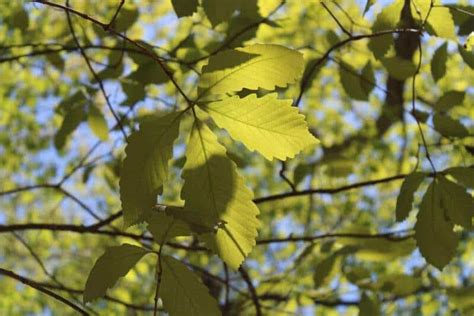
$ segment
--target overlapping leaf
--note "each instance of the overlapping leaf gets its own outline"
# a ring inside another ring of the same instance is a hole
[[[178,135],[180,119],[182,112],[174,112],[161,117],[157,116],[149,119],[140,126],[140,130],[130,136],[126,151],[127,156],[124,161],[120,181],[120,192],[124,217],[124,225],[127,227],[143,220],[146,213],[153,207],[156,202],[157,195],[161,193],[162,189],[162,183],[166,179],[168,172],[168,161],[172,155],[172,146],[174,141]]]
[[[250,46],[221,52],[210,58],[208,65],[203,68],[203,73],[199,82],[199,89],[201,97],[205,95],[216,95],[228,93],[234,91],[239,91],[245,88],[252,90],[260,88],[268,90],[273,90],[276,86],[283,87],[290,83],[292,83],[301,75],[304,65],[302,54],[294,50],[278,45],[269,45],[257,44]]]
[[[419,249],[426,261],[441,270],[448,264],[455,255],[458,242],[458,236],[453,231],[454,224],[448,219],[445,207],[443,207],[441,195],[441,189],[437,180],[434,180],[427,189],[420,206],[415,227],[415,238]]]
[[[186,315],[201,316],[208,316],[221,315],[218,305],[215,299],[210,295],[208,290],[192,272],[183,264],[177,260],[169,256],[162,256],[161,260],[162,272],[162,278],[160,286],[160,296],[163,302],[164,309],[172,316]]]
[[[119,278],[125,276],[131,268],[133,268],[140,259],[150,251],[130,244],[124,244],[122,245],[108,248],[105,252],[96,262],[90,273],[86,283],[84,294],[84,302],[89,302],[105,295],[107,289],[113,287]]]
[[[426,176],[426,174],[419,172],[413,172],[407,176],[402,184],[397,200],[396,209],[396,220],[401,221],[405,220],[408,216],[412,208],[413,201],[415,193],[421,183]]]
[[[232,269],[237,269],[253,248],[257,234],[258,221],[256,217],[260,211],[252,201],[253,196],[251,191],[245,187],[242,177],[238,174],[234,162],[228,158],[224,147],[218,143],[217,138],[206,125],[196,120],[191,133],[186,154],[186,163],[184,167],[183,176],[185,182],[180,196],[185,200],[185,209],[199,214],[204,224],[210,226],[219,226],[218,232],[201,235],[202,240],[226,262]]]
[[[221,101],[203,105],[202,108],[207,111],[219,127],[225,128],[234,139],[241,141],[251,150],[255,150],[259,152],[266,158],[270,160],[275,157],[282,160],[293,157],[300,151],[309,146],[313,145],[318,141],[309,132],[303,115],[299,114],[297,108],[291,106],[292,100],[279,100],[276,94],[269,94],[259,99],[254,93],[244,98],[234,97],[225,99]]]

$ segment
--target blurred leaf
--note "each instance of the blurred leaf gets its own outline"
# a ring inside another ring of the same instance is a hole
[[[436,113],[433,118],[434,128],[442,135],[446,137],[455,137],[462,138],[468,136],[469,132],[464,125],[450,117],[444,114]]]
[[[93,106],[91,106],[89,110],[88,117],[88,122],[89,126],[95,135],[102,141],[106,141],[108,138],[108,127],[105,118],[102,113],[97,107]]]
[[[439,186],[441,194],[441,200],[442,206],[445,210],[445,214],[453,223],[464,227],[468,229],[472,227],[472,218],[474,214],[474,200],[471,195],[472,194],[466,192],[465,188],[454,183],[440,176],[439,181]]]
[[[383,65],[388,71],[390,75],[397,79],[402,81],[407,79],[411,77],[415,74],[417,67],[412,61],[395,56],[394,57],[386,58],[381,59]]]
[[[460,183],[465,186],[469,188],[474,188],[474,168],[472,167],[454,167],[444,170],[443,172],[448,174],[452,176]]]
[[[194,15],[192,14],[197,11],[198,3],[199,5],[198,0],[171,0],[175,12],[178,17],[190,16]]]
[[[406,219],[411,211],[415,192],[425,178],[427,174],[420,172],[413,172],[406,177],[403,182],[401,187],[400,192],[397,198],[396,211],[396,221],[400,222]]]
[[[376,296],[369,296],[368,294],[364,292],[361,297],[361,299],[359,305],[359,316],[376,316],[381,315],[380,310],[380,304]]]
[[[458,243],[458,236],[453,231],[454,224],[446,217],[445,208],[442,204],[441,193],[441,187],[435,178],[428,188],[421,202],[415,226],[415,238],[420,252],[427,262],[441,270],[451,261],[455,254]]]
[[[433,108],[438,111],[447,111],[451,109],[453,107],[462,104],[464,100],[465,96],[465,92],[463,91],[458,91],[452,90],[444,93],[436,103]]]
[[[447,51],[447,43],[446,41],[443,45],[439,46],[435,52],[431,61],[431,70],[432,76],[435,82],[436,82],[443,77],[446,73]]]

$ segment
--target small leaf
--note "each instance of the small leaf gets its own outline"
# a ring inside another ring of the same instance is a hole
[[[388,58],[384,58],[381,60],[383,65],[388,71],[390,75],[399,80],[405,80],[411,77],[415,74],[417,67],[412,61],[398,57],[398,56]]]
[[[415,192],[418,188],[426,176],[426,174],[421,172],[413,172],[407,176],[403,182],[397,199],[396,210],[396,221],[400,222],[406,219],[411,211]]]
[[[115,29],[114,30],[121,33],[126,31],[138,20],[139,12],[137,8],[133,7],[128,8],[124,7],[120,10],[120,11],[114,22],[115,23],[111,26]]]
[[[454,22],[451,14],[449,8],[437,6],[432,8],[431,12],[429,12],[429,16],[427,22],[434,32],[436,36],[448,39],[456,40],[456,34]]]
[[[62,71],[63,71],[65,66],[65,62],[62,58],[60,54],[61,53],[50,53],[52,54],[47,54],[46,57],[48,60],[57,70]]]
[[[377,1],[375,0],[367,0],[366,3],[363,13],[363,15],[365,15],[375,3]]]
[[[362,70],[361,77],[361,86],[364,91],[367,95],[368,96],[371,92],[374,89],[376,80],[372,65],[370,61],[370,59],[366,64]]]
[[[422,123],[425,123],[428,119],[430,115],[430,113],[416,109],[415,110],[410,112],[416,120]]]
[[[186,16],[192,16],[195,11],[196,13],[198,6],[198,0],[171,0],[173,7],[174,10],[176,14],[179,18]]]
[[[315,272],[313,277],[314,285],[315,288],[318,288],[324,285],[329,278],[333,272],[335,267],[336,261],[338,258],[338,256],[334,254],[325,258],[316,264],[315,268]]]
[[[359,303],[359,316],[376,316],[381,315],[380,310],[380,305],[379,301],[376,296],[370,296],[366,293],[364,292],[361,297],[361,299]]]
[[[382,31],[395,29],[400,21],[400,15],[404,4],[404,0],[394,0],[396,1],[387,6],[378,14],[374,23],[372,27],[372,32],[375,33]],[[377,59],[383,58],[388,51],[390,47],[393,43],[393,36],[390,34],[386,34],[388,35],[378,36],[370,39],[368,46],[369,48]]]
[[[135,224],[143,220],[152,207],[156,204],[157,195],[161,194],[163,181],[167,178],[168,172],[168,161],[172,156],[172,149],[173,143],[178,136],[180,120],[182,112],[174,112],[161,117],[155,116],[150,118],[141,124],[139,131],[134,133],[129,137],[129,141],[125,150],[127,155],[123,163],[120,180],[120,193],[124,215],[124,226],[127,227]]]
[[[317,143],[317,140],[309,132],[303,115],[299,114],[297,108],[292,107],[292,100],[279,100],[276,93],[272,93],[261,98],[257,98],[256,94],[252,94],[242,99],[238,97],[228,98],[222,101],[215,102],[202,106],[205,111],[209,113],[218,126],[226,129],[233,138],[242,142],[245,146],[251,150],[255,150],[262,154],[266,159],[271,160],[275,157],[281,160],[285,160],[289,157],[293,157],[302,150]]]
[[[444,44],[439,47],[438,48],[435,52],[431,61],[431,73],[435,82],[436,82],[442,78],[446,73],[447,51],[447,42],[444,43]]]
[[[29,27],[29,17],[27,11],[22,7],[24,6],[19,5],[13,10],[12,14],[9,18],[10,25],[14,28],[20,29],[25,34]]]
[[[460,183],[465,186],[469,188],[474,189],[474,168],[472,167],[453,167],[442,171],[452,176]]]
[[[127,77],[127,78],[143,85],[154,84],[162,84],[168,82],[169,78],[164,70],[156,62],[152,61],[144,64],[139,64],[138,68]]]
[[[108,139],[108,128],[107,123],[102,113],[97,107],[93,106],[91,106],[89,110],[88,118],[88,122],[89,126],[93,132],[100,140],[105,141]]]
[[[242,177],[238,173],[234,162],[226,157],[225,148],[219,144],[216,137],[206,125],[196,120],[193,127],[186,152],[186,162],[182,176],[185,181],[180,197],[185,200],[185,210],[198,214],[205,226],[218,227],[217,232],[199,236],[202,240],[228,264],[232,269],[236,270],[255,245],[259,223],[256,217],[259,212],[252,200],[253,196],[252,192],[245,187]]]
[[[368,100],[368,94],[362,86],[362,81],[360,76],[356,70],[352,67],[346,63],[341,63],[339,69],[339,75],[342,87],[349,97],[356,100],[361,100],[363,101]]]
[[[415,226],[415,238],[420,251],[425,260],[440,270],[442,270],[451,260],[454,257],[458,243],[458,236],[453,231],[454,224],[448,220],[446,216],[445,210],[442,206],[440,187],[436,179],[430,185],[427,190],[420,205]]]
[[[205,95],[220,94],[228,93],[234,91],[239,91],[245,88],[252,90],[260,88],[267,90],[273,90],[276,86],[283,87],[290,83],[292,83],[301,75],[304,65],[302,54],[294,50],[278,45],[270,45],[257,44],[250,46],[221,52],[211,57],[210,57],[208,65],[203,67],[203,73],[199,82],[199,88],[201,97]]]
[[[474,69],[474,52],[470,51],[467,50],[460,45],[458,45],[458,50],[462,58],[467,65],[472,69]]]
[[[463,91],[458,91],[452,90],[443,94],[434,106],[434,109],[438,111],[447,111],[449,110],[453,107],[462,104],[464,100],[465,96],[465,92]]]
[[[54,145],[58,150],[63,148],[69,136],[76,130],[80,123],[86,120],[86,113],[83,104],[79,103],[72,108],[67,111],[64,117],[64,119],[60,128],[57,132],[54,137]]]
[[[441,176],[439,180],[439,185],[441,193],[441,200],[443,208],[446,210],[446,214],[453,223],[468,228],[472,228],[472,218],[474,214],[474,200],[470,194],[466,192],[465,188],[448,180]]]
[[[436,113],[433,118],[434,128],[442,135],[446,137],[456,137],[461,138],[465,137],[469,135],[469,131],[467,130],[465,126],[458,121],[444,114]]]
[[[213,26],[215,26],[222,22],[228,20],[232,14],[239,6],[239,1],[235,0],[202,0],[202,6],[209,20]]]
[[[120,277],[125,276],[145,254],[149,253],[149,251],[140,247],[128,244],[121,244],[123,245],[108,248],[105,252],[96,262],[90,273],[86,283],[84,294],[84,302],[86,303],[105,295],[107,289],[113,287]]]
[[[191,271],[183,264],[172,257],[163,255],[161,259],[162,263],[162,276],[159,293],[162,300],[164,309],[172,316],[188,315],[207,316],[221,315],[217,302],[209,293],[209,291]]]

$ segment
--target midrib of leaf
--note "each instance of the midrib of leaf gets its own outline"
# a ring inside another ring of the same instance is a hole
[[[210,167],[208,163],[209,159],[208,156],[201,132],[201,128],[200,128],[199,124],[202,124],[199,120],[194,112],[193,111],[197,125],[196,125],[198,132],[199,138],[203,152],[205,160],[206,172],[207,170],[209,182],[213,205],[214,205],[213,214],[215,218],[218,218],[217,208],[217,204],[215,199],[213,187],[211,174]]]
[[[273,130],[266,128],[262,126],[254,125],[239,119],[235,117],[232,117],[228,115],[210,108],[206,107],[206,110],[217,113],[230,119],[238,122],[251,127],[269,132],[285,136],[291,137],[295,137],[295,136],[291,134],[287,134],[281,131]],[[256,110],[258,109],[253,109]]]
[[[167,264],[168,269],[175,279],[176,281],[187,295],[187,298],[193,297],[186,291],[186,287],[181,283],[180,284],[180,280],[177,276],[175,272],[167,262],[165,261],[166,266]],[[190,302],[193,307],[194,311],[197,311],[198,309],[193,300],[189,299]],[[174,297],[177,297],[177,295],[174,295]]]
[[[286,55],[285,53],[277,56],[265,58],[252,62],[250,62],[244,66],[240,67],[238,67],[234,70],[225,75],[211,86],[207,88],[200,94],[196,100],[196,102],[200,100],[201,98],[207,94],[207,92],[216,86],[221,82],[231,75],[235,74],[235,72],[241,71],[246,68],[253,65],[261,62],[268,61],[273,59],[277,59],[281,57]],[[214,70],[217,71],[223,71],[226,69],[225,68],[221,70]]]

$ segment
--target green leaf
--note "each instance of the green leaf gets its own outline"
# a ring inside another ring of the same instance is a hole
[[[415,74],[417,67],[412,61],[398,57],[399,56],[393,56],[395,57],[385,58],[381,59],[382,63],[389,73],[392,76],[396,79],[403,81],[411,77]]]
[[[361,86],[367,96],[371,93],[375,86],[376,79],[375,76],[371,62],[370,63],[370,59],[366,64],[362,70],[361,77]]]
[[[153,212],[150,217],[146,220],[148,224],[148,229],[152,234],[156,242],[161,245],[171,238],[179,236],[187,236],[191,235],[191,231],[188,225],[184,222],[172,216],[167,215],[164,211],[159,211],[157,212]]]
[[[460,45],[458,45],[458,50],[462,58],[467,65],[472,69],[474,69],[474,52],[470,51],[467,50]]]
[[[221,315],[217,302],[209,293],[209,291],[193,273],[183,264],[170,256],[163,255],[161,259],[162,263],[162,276],[159,293],[162,300],[164,309],[172,316],[188,315],[205,316]]]
[[[337,255],[333,254],[325,258],[316,264],[315,269],[314,276],[313,274],[314,288],[318,288],[326,284],[326,283],[330,278],[334,271],[336,266],[336,260],[339,259]]]
[[[403,182],[397,199],[396,210],[396,221],[400,222],[406,219],[411,211],[415,192],[418,188],[426,176],[426,174],[421,172],[413,172],[407,176]]]
[[[447,42],[444,43],[444,44],[437,48],[435,52],[431,61],[431,73],[435,82],[436,82],[442,78],[446,73],[447,51]]]
[[[447,288],[447,292],[449,303],[454,309],[461,310],[464,314],[461,315],[471,315],[474,311],[474,300],[472,299],[474,296],[474,285],[458,288]]]
[[[98,258],[88,277],[85,287],[83,300],[86,303],[105,295],[107,289],[113,287],[120,277],[125,276],[131,268],[133,268],[140,259],[150,251],[130,244],[121,244],[123,245],[108,248],[102,256]]]
[[[447,219],[445,210],[442,205],[441,194],[441,187],[436,179],[430,185],[427,190],[420,205],[415,226],[415,237],[419,250],[426,261],[441,270],[448,264],[455,255],[458,242],[458,236],[453,231],[454,224]]]
[[[472,167],[453,167],[442,171],[450,175],[456,179],[456,181],[469,188],[474,188],[474,168]]]
[[[438,111],[447,111],[451,109],[453,107],[462,104],[464,100],[465,96],[465,92],[464,91],[460,91],[450,90],[452,91],[448,91],[441,96],[434,106],[434,109]]]
[[[378,14],[374,23],[372,27],[372,32],[374,33],[387,30],[391,30],[396,28],[400,20],[400,15],[404,4],[404,0],[397,0],[391,4],[387,6]],[[390,47],[393,43],[393,35],[387,34],[388,35],[378,36],[370,39],[368,46],[369,48],[377,59],[383,58],[388,51]]]
[[[143,85],[154,84],[162,84],[168,82],[169,78],[165,71],[163,70],[161,66],[156,63],[157,62],[152,61],[147,63],[139,64],[137,70],[131,73],[127,78]]]
[[[463,124],[456,120],[446,115],[440,113],[436,113],[433,118],[433,122],[435,130],[436,130],[442,135],[446,137],[457,137],[462,138],[468,136],[469,132]]]
[[[79,103],[70,109],[68,109],[64,117],[64,119],[60,128],[57,132],[54,137],[54,145],[58,150],[63,148],[66,142],[69,137],[77,128],[81,122],[85,121],[87,116],[85,111],[84,104]]]
[[[47,60],[58,70],[61,71],[63,71],[65,66],[65,62],[62,58],[59,52],[57,53],[51,53],[46,55]]]
[[[100,140],[105,141],[108,139],[108,128],[107,123],[102,113],[97,107],[93,106],[91,106],[89,110],[88,118],[88,122],[89,126],[93,132]]]
[[[468,228],[472,228],[472,218],[474,214],[474,200],[470,194],[466,192],[465,188],[442,177],[439,178],[439,186],[441,194],[441,203],[446,212],[446,216],[455,224]]]
[[[363,15],[365,15],[375,3],[377,1],[375,0],[367,0],[366,3],[363,13]]]
[[[339,69],[339,75],[341,83],[347,95],[353,99],[357,100],[361,100],[363,101],[368,100],[368,94],[362,86],[362,82],[361,77],[355,69],[346,63],[341,62]]]
[[[262,154],[266,159],[271,160],[275,157],[281,160],[285,160],[289,157],[293,157],[302,150],[317,143],[317,140],[309,132],[303,115],[298,113],[298,109],[292,106],[292,100],[279,100],[276,93],[272,93],[258,99],[255,93],[241,99],[237,96],[220,101],[207,104],[202,107],[213,119],[218,126],[227,130],[232,138],[242,142],[250,150],[255,150]]]
[[[120,11],[114,22],[113,27],[115,31],[120,32],[124,32],[128,30],[138,19],[139,13],[138,8],[133,7],[127,8],[128,7],[123,7]]]
[[[234,162],[226,157],[225,148],[219,144],[216,137],[207,126],[196,119],[189,140],[186,154],[187,158],[182,177],[185,181],[180,197],[185,200],[185,209],[198,214],[206,226],[215,226],[220,227],[215,234],[202,235],[201,239],[228,264],[231,268],[236,270],[252,249],[255,244],[259,223],[256,217],[260,211],[252,201],[253,193],[245,187],[242,177],[238,173]]]
[[[179,18],[186,16],[192,16],[195,11],[196,13],[199,4],[197,0],[171,0],[173,7],[174,10],[176,14]]]
[[[424,123],[427,121],[430,115],[430,113],[416,109],[415,110],[410,112],[417,121]]]
[[[471,32],[468,37],[464,45],[464,48],[468,51],[472,52],[474,48],[474,32]]]
[[[120,180],[120,193],[124,215],[124,226],[127,227],[135,224],[143,220],[147,213],[156,203],[157,194],[161,194],[163,181],[167,178],[168,172],[168,161],[172,156],[172,149],[173,143],[178,136],[180,119],[184,112],[175,112],[162,116],[156,116],[149,119],[142,123],[139,131],[134,133],[129,137],[129,141],[125,150],[127,155],[123,163]]]
[[[359,316],[376,316],[381,315],[380,310],[380,304],[378,298],[375,296],[370,296],[366,293],[364,292],[361,297],[361,299],[359,303]]]
[[[20,5],[13,9],[12,15],[9,17],[8,22],[10,22],[10,25],[14,28],[20,29],[25,34],[29,27],[29,17],[27,11],[23,8],[24,7]]]
[[[273,90],[275,86],[284,87],[288,84],[296,81],[303,71],[304,63],[302,54],[294,50],[278,45],[270,45],[257,44],[250,46],[221,52],[210,58],[207,66],[203,67],[203,73],[199,82],[200,96],[216,94],[215,95],[227,93],[234,91],[239,91],[245,88],[252,90],[260,88],[268,90]]]
[[[400,274],[389,274],[382,276],[375,282],[371,284],[370,288],[376,291],[381,291],[389,293],[393,295],[402,296],[407,296],[414,293],[422,286],[422,282],[421,278],[414,277],[410,275]]]
[[[209,20],[213,26],[215,26],[229,19],[234,11],[239,7],[239,2],[241,1],[235,0],[202,0],[202,6]]]
[[[129,80],[121,82],[122,89],[125,94],[128,98],[122,102],[121,105],[125,105],[132,106],[136,104],[136,103],[145,99],[146,95],[145,87],[146,86],[141,83],[134,81]]]

